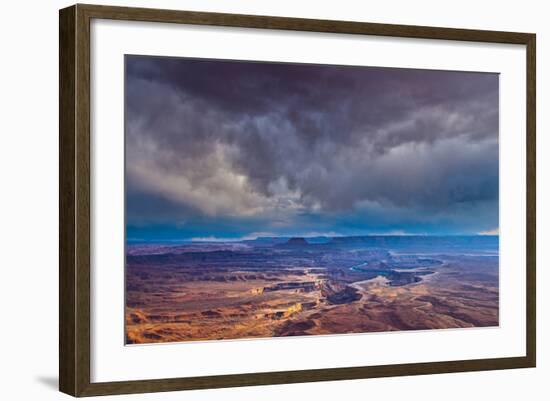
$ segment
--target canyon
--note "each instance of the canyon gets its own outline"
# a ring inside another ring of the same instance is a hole
[[[272,238],[225,242],[198,242],[174,244],[128,244],[126,258],[126,300],[125,323],[127,344],[335,334],[498,326],[499,289],[498,236],[435,237],[431,236],[364,236],[360,237]]]

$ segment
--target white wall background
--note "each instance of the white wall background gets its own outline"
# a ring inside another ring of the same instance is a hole
[[[58,9],[72,4],[66,0],[5,2],[0,27],[0,251],[0,394],[3,399],[53,400],[68,398],[57,391],[57,271],[58,226],[57,222],[58,160]],[[156,394],[107,397],[101,399],[172,400],[261,400],[301,399],[332,400],[347,396],[360,398],[441,400],[487,399],[510,400],[522,399],[545,400],[550,392],[544,379],[550,375],[550,348],[545,341],[549,331],[550,295],[543,290],[550,277],[545,270],[550,260],[547,244],[549,212],[545,205],[549,203],[550,189],[544,171],[550,169],[549,138],[544,134],[549,130],[550,119],[545,112],[550,106],[549,80],[546,71],[550,70],[550,27],[544,2],[533,0],[519,2],[466,0],[447,2],[425,0],[407,1],[362,2],[350,0],[311,2],[304,0],[235,0],[220,2],[213,0],[99,1],[95,3],[120,5],[317,18],[533,32],[537,33],[538,149],[538,367],[534,369],[334,382]]]

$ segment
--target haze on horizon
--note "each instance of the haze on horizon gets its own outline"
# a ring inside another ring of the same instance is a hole
[[[126,227],[128,240],[213,239],[237,239],[264,236],[342,236],[380,234],[409,235],[498,235],[499,202],[498,114],[499,74],[386,68],[251,62],[141,56],[126,56]]]

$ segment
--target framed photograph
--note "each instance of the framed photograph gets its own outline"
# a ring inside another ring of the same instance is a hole
[[[132,393],[534,367],[536,358],[535,277],[535,34],[86,5],[76,5],[60,11],[60,391],[76,396]]]

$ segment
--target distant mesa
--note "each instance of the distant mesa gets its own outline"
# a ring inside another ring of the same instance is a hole
[[[305,238],[301,237],[292,237],[287,241],[285,245],[290,246],[305,246],[309,245]]]

